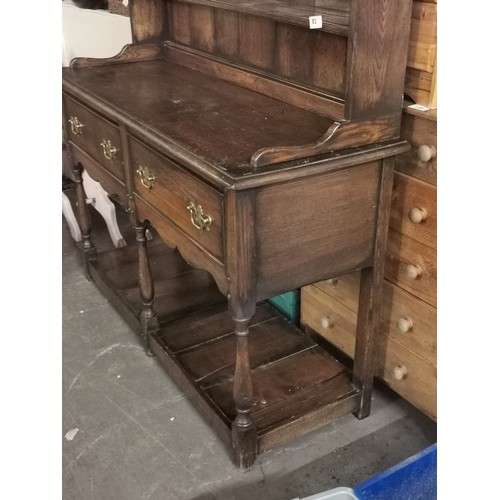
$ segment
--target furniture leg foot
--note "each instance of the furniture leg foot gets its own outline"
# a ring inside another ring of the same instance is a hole
[[[234,452],[234,458],[236,465],[240,471],[247,471],[251,468],[255,461],[257,456],[257,435],[255,426],[251,418],[247,414],[244,418],[241,412],[235,419],[232,424],[232,441]]]

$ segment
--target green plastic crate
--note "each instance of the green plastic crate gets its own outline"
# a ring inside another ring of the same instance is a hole
[[[282,294],[268,299],[268,302],[272,305],[288,318],[291,322],[297,325],[300,319],[300,290],[293,290]]]

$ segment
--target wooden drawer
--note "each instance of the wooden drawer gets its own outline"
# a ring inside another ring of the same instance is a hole
[[[437,238],[436,230],[437,222],[437,198],[436,187],[430,184],[411,177],[401,173],[396,172],[394,178],[390,219],[390,227],[397,231],[435,249]]]
[[[437,345],[437,310],[433,307],[385,280],[384,282],[382,305],[379,330],[401,343],[432,364],[436,365]],[[358,306],[359,284],[360,273],[351,273],[341,277],[337,280],[320,282],[305,288],[306,292],[315,297],[317,304],[321,304],[321,309],[316,311],[316,315],[313,319],[315,325],[333,333],[340,316],[344,316],[340,323],[341,328],[347,329],[343,321],[348,320],[354,336],[356,317]],[[351,345],[344,351],[350,354],[355,345]],[[307,318],[311,318],[311,312],[302,309]],[[331,324],[320,321],[325,317],[329,317]],[[346,308],[354,314],[346,312]],[[319,331],[313,325],[308,325]]]
[[[97,162],[86,153],[74,144],[71,144],[71,151],[72,161],[76,164],[78,162],[82,164],[89,175],[92,179],[98,181],[109,196],[118,196],[121,202],[125,207],[129,208],[129,201],[125,185],[114,176],[109,173]]]
[[[417,103],[431,109],[435,109],[437,105],[437,11],[437,4],[420,1],[414,1],[412,11],[405,83],[405,93]]]
[[[125,178],[123,162],[123,153],[121,143],[119,127],[106,119],[87,108],[65,94],[63,100],[67,123],[67,130],[69,139],[102,165],[108,171],[123,182],[125,182]]]
[[[436,294],[437,279],[436,258],[436,249],[423,244],[418,241],[391,229],[389,229],[385,267],[385,278],[400,287],[435,307],[437,303]]]
[[[436,421],[437,415],[437,371],[436,366],[421,357],[396,340],[384,334],[380,334],[378,340],[378,363],[377,376],[381,378],[395,391]]]
[[[301,324],[312,329],[350,357],[354,358],[356,324],[357,318],[356,313],[339,302],[335,301],[314,285],[310,285],[302,288],[301,293]]]
[[[149,148],[134,138],[130,138],[130,151],[134,182],[134,192],[143,200],[171,221],[200,246],[222,261],[223,253],[223,239],[222,235],[223,219],[223,199],[221,194],[203,182],[185,171],[171,160]],[[192,207],[192,212],[196,209],[204,215],[205,225],[201,219],[197,220],[188,207]],[[148,187],[147,176],[154,179]],[[146,186],[141,180],[141,173]]]
[[[401,137],[409,141],[411,145],[411,150],[396,157],[395,169],[434,185],[437,185],[437,127],[436,112],[432,111],[426,112],[417,112],[406,107],[402,115],[401,129]]]

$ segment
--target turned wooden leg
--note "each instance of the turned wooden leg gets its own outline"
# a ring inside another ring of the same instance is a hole
[[[83,168],[80,163],[73,167],[73,172],[75,179],[75,189],[77,197],[77,218],[80,229],[82,240],[81,249],[82,247],[83,253],[84,265],[87,277],[89,280],[93,281],[90,272],[89,261],[96,258],[96,249],[91,239],[91,231],[90,214],[88,209],[86,195],[84,190],[82,176]]]
[[[393,178],[393,158],[383,160],[380,188],[380,198],[375,239],[373,266],[362,270],[360,288],[355,350],[353,370],[353,380],[355,384],[361,391],[360,409],[355,414],[360,419],[367,417],[370,413],[373,382],[377,361],[377,347],[376,343],[382,297],[385,254],[388,230]]]
[[[249,319],[240,320],[235,318],[235,328],[237,347],[234,386],[234,397],[236,410],[237,414],[232,424],[232,441],[235,453],[235,458],[236,464],[240,470],[246,470],[250,468],[256,459],[257,451],[257,439],[256,428],[250,414],[253,392],[248,345]]]
[[[154,287],[147,249],[146,225],[138,225],[136,228],[136,237],[138,242],[139,262],[139,267],[138,271],[139,277],[139,291],[143,307],[140,316],[141,332],[144,348],[148,356],[152,356],[153,354],[150,349],[150,335],[159,330],[159,324],[156,312],[153,307],[154,297]]]

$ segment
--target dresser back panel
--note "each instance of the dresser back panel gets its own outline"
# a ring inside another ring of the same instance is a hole
[[[346,81],[347,38],[344,36],[285,23],[276,20],[254,15],[173,0],[169,4],[169,17],[170,39],[177,44],[188,47],[204,53],[222,58],[228,62],[264,72],[270,77],[283,79],[329,93],[337,97],[344,98]]]

